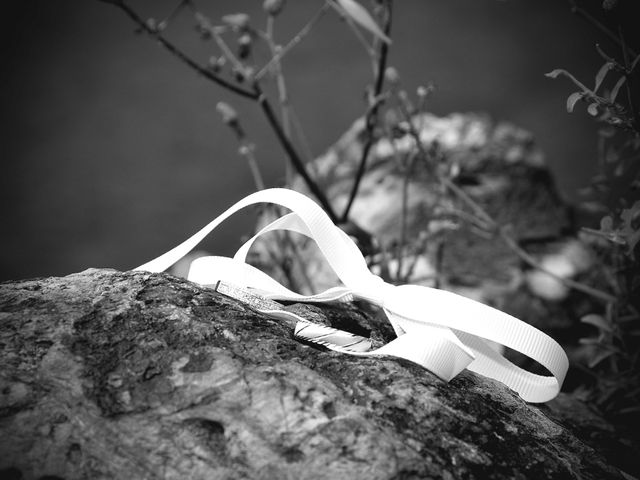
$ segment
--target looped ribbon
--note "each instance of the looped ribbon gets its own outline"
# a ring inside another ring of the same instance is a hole
[[[259,203],[270,203],[282,206],[292,211],[263,228],[237,251],[233,258],[213,256],[201,257],[192,262],[188,279],[203,285],[214,285],[221,281],[254,291],[271,300],[321,303],[339,301],[364,300],[382,307],[398,338],[377,349],[364,351],[354,350],[327,341],[328,348],[347,354],[361,356],[396,356],[418,364],[448,382],[466,368],[472,371],[499,381],[516,391],[527,402],[546,402],[558,395],[568,368],[568,359],[562,347],[548,335],[508,314],[484,304],[448,291],[417,285],[394,285],[387,283],[368,269],[365,259],[356,245],[342,230],[337,227],[317,204],[303,194],[288,189],[274,188],[253,193],[231,207],[187,240],[159,257],[135,269],[153,272],[164,271],[188,253],[222,222],[242,208]],[[264,234],[276,230],[286,230],[299,233],[314,240],[326,260],[343,284],[314,295],[302,295],[288,289],[266,274],[245,262],[249,250],[256,239]],[[500,344],[530,357],[548,370],[552,376],[534,374],[511,363],[494,347]]]

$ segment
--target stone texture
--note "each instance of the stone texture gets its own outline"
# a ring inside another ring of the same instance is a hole
[[[362,359],[321,350],[295,341],[287,326],[248,310],[241,304],[211,290],[165,274],[92,269],[65,277],[0,283],[0,478],[273,479],[480,479],[617,479],[624,475],[572,431],[553,420],[539,408],[527,404],[502,385],[466,371],[447,385],[416,365],[393,359]],[[389,338],[391,329],[361,307],[298,307],[321,321],[367,332],[378,342]]]

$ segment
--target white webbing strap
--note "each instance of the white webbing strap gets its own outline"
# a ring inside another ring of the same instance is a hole
[[[568,368],[568,359],[561,346],[549,336],[512,316],[486,305],[447,291],[414,285],[392,286],[368,271],[365,259],[353,241],[333,223],[320,207],[307,197],[295,191],[284,189],[267,189],[250,195],[234,205],[186,241],[152,261],[140,266],[136,270],[163,271],[189,252],[225,219],[244,207],[258,203],[274,203],[293,211],[266,226],[239,249],[233,259],[225,257],[203,257],[193,261],[188,279],[206,285],[211,285],[221,280],[242,287],[255,289],[269,299],[312,302],[347,301],[353,298],[367,300],[382,307],[399,337],[377,350],[353,351],[337,345],[327,344],[333,350],[360,356],[390,355],[407,359],[423,366],[447,382],[466,368],[505,383],[528,402],[545,402],[557,396]],[[300,295],[286,288],[261,271],[245,263],[246,255],[255,239],[268,232],[283,229],[300,233],[314,240],[327,261],[344,285],[310,296]],[[499,343],[528,356],[545,367],[553,376],[535,375],[514,365],[493,349],[487,341]]]

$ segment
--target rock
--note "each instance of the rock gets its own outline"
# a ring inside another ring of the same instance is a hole
[[[540,408],[528,405],[503,385],[466,371],[447,385],[416,365],[395,359],[368,359],[345,356],[296,342],[287,326],[248,310],[243,304],[203,287],[169,275],[94,269],[63,277],[0,283],[0,478],[318,479],[479,478],[619,479],[624,475],[575,433],[552,420]],[[368,331],[373,339],[389,339],[390,328],[358,306],[299,307],[332,324]]]
[[[500,239],[482,232],[470,222],[463,206],[446,193],[421,162],[416,159],[410,168],[407,159],[416,153],[415,143],[409,134],[395,138],[378,137],[370,152],[368,166],[349,217],[362,229],[372,235],[381,253],[369,260],[390,280],[433,285],[437,275],[440,285],[480,300],[491,301],[504,290],[512,290],[524,283],[521,261]],[[557,193],[550,173],[529,132],[505,122],[495,123],[483,114],[452,114],[444,118],[424,114],[413,119],[425,149],[434,151],[438,170],[445,176],[450,176],[455,183],[502,225],[508,225],[517,241],[528,243],[561,239],[569,224],[569,210]],[[361,118],[322,156],[312,162],[310,169],[337,212],[342,212],[347,202],[362,154],[364,123]],[[316,291],[335,285],[335,277],[328,273],[323,261],[309,254],[302,246],[309,278],[313,278]],[[263,253],[254,260],[257,264],[273,270],[273,253]],[[292,188],[309,194],[300,178],[294,181]],[[402,214],[405,183],[407,191],[406,215]],[[275,271],[270,271],[285,282],[291,280]],[[404,239],[405,247],[403,253],[397,249]],[[289,249],[282,256],[291,257]]]
[[[574,311],[561,305],[554,315],[548,315],[549,307],[521,308],[523,297],[528,304],[548,300],[561,304],[570,298],[569,288],[540,271],[532,271],[500,237],[478,228],[469,218],[469,209],[442,187],[418,160],[410,169],[406,160],[416,153],[415,142],[409,133],[392,138],[378,136],[369,155],[368,165],[350,215],[351,220],[371,235],[377,248],[367,259],[373,271],[393,283],[413,283],[444,288],[496,306],[548,331],[566,329],[577,316]],[[518,244],[543,265],[564,277],[573,278],[592,267],[594,256],[589,247],[572,233],[571,210],[556,191],[552,175],[530,133],[508,122],[494,122],[487,115],[455,113],[445,117],[423,114],[413,120],[425,149],[432,151],[438,169],[503,226],[507,227]],[[304,293],[323,290],[336,285],[337,280],[313,245],[291,236],[297,248],[282,248],[283,242],[272,238],[258,245],[252,262],[282,282]],[[338,213],[346,205],[363,150],[364,121],[360,119],[323,155],[312,162],[309,168]],[[303,181],[298,177],[291,187],[309,194]],[[407,203],[403,234],[403,190],[407,187]],[[263,224],[273,215],[265,215]]]
[[[623,432],[604,419],[600,413],[587,403],[583,402],[577,395],[561,393],[556,398],[540,407],[544,414],[556,422],[567,427],[583,441],[597,450],[609,461],[636,478],[640,475],[640,444],[631,436],[633,425],[626,425],[631,431]]]
[[[496,123],[484,114],[457,114],[442,117],[426,114],[414,117],[413,121],[425,149],[433,150],[442,174],[448,175],[471,197],[490,213],[500,224],[510,225],[517,237],[528,239],[559,237],[568,222],[566,207],[558,196],[540,150],[536,146],[530,133],[506,122]],[[411,171],[406,170],[403,157],[416,152],[415,143],[410,134],[395,138],[379,137],[371,150],[366,173],[351,211],[352,219],[388,247],[399,240],[403,182],[409,174],[408,237],[427,231],[430,221],[446,219],[461,225],[461,220],[438,184],[419,161]],[[362,121],[357,121],[327,153],[313,162],[320,183],[338,212],[342,211],[346,203],[362,153]],[[459,261],[448,259],[453,268],[463,268]],[[303,183],[299,180],[293,188],[304,189]],[[495,276],[503,275],[496,266]],[[463,271],[453,273],[462,276]]]
[[[547,271],[552,273],[558,277],[566,279],[574,277],[589,270],[595,262],[592,252],[581,242],[577,239],[565,241],[556,252],[547,254],[539,260],[542,267]],[[563,301],[569,294],[569,288],[559,280],[541,270],[533,269],[525,273],[526,284],[531,292],[541,298],[551,301]]]

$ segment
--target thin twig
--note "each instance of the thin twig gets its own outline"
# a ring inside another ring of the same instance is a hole
[[[630,64],[629,57],[630,50],[626,44],[621,27],[619,27],[618,32],[623,58],[624,66],[626,70],[630,72],[627,76],[626,84],[625,87],[626,87],[627,99],[631,115],[631,119],[634,125],[637,125],[637,118],[636,109],[633,103],[631,84],[632,80],[631,75],[631,68]]]
[[[291,139],[293,138],[291,130],[287,88],[280,61],[276,61],[272,68],[276,81],[281,117],[281,121],[285,135]],[[276,45],[274,33],[275,16],[268,14],[265,39],[269,48],[272,58],[275,58],[278,52],[278,46]],[[292,167],[290,163],[286,161],[285,166],[285,181],[288,186],[292,181]]]
[[[338,218],[323,192],[307,172],[304,165],[283,129],[268,100],[255,80],[251,91],[231,83],[217,75],[213,72],[203,67],[164,37],[157,30],[152,28],[123,0],[98,0],[104,3],[112,4],[124,11],[141,29],[154,38],[158,40],[161,45],[185,64],[215,83],[243,97],[251,99],[258,103],[288,156],[294,167],[304,180],[311,191],[318,199],[332,220],[337,223]]]
[[[301,147],[304,153],[305,158],[308,160],[315,158],[310,146],[310,144],[302,126],[302,124],[298,116],[294,107],[289,105],[290,120]],[[307,163],[307,164],[312,173],[312,174],[318,175],[318,166],[313,162]]]
[[[343,9],[336,3],[331,1],[326,4],[330,4],[338,14],[347,24],[350,28],[358,40],[365,50],[372,62],[372,66],[374,70],[374,75],[376,75],[375,69],[376,63],[376,54],[375,49],[371,47],[368,42],[359,29],[355,24],[351,17],[345,13]]]
[[[288,247],[295,260],[293,264],[298,266],[303,285],[307,289],[309,294],[314,293],[314,286],[307,272],[299,244],[293,240],[289,231],[285,230],[279,233],[278,238],[282,253]],[[273,66],[273,70],[275,74],[280,106],[283,131],[288,138],[292,138],[287,88],[280,61],[276,61]],[[275,58],[278,52],[278,48],[275,39],[274,27],[275,19],[275,15],[267,15],[267,22],[265,39],[271,52],[272,58]],[[290,185],[292,175],[290,162],[286,162],[285,177],[287,185]],[[293,278],[290,281],[292,289],[298,286],[293,284]],[[276,212],[280,215],[278,206],[274,206]]]
[[[289,102],[288,92],[282,66],[281,60],[284,56],[282,53],[282,47],[276,44],[274,30],[275,17],[271,16],[267,16],[267,24],[266,31],[262,36],[267,43],[271,53],[272,57],[264,68],[271,69],[274,73],[276,80],[281,110],[282,124],[285,133],[289,138],[293,138],[293,127],[303,149],[305,160],[311,160],[313,157],[301,124],[299,120],[296,116],[293,108]],[[294,38],[286,48],[291,48],[300,41],[309,31],[311,27],[320,17],[327,7],[325,4],[325,8],[321,8],[316,17],[312,18]],[[258,81],[264,75],[261,70],[255,77]],[[288,171],[287,174],[287,184],[290,184],[291,179]]]
[[[275,248],[282,244],[279,237],[275,245],[270,242],[265,242],[265,251],[269,258],[269,265],[277,265],[280,269],[286,280],[290,289],[301,293],[301,290],[299,289],[293,273],[285,261],[278,254],[275,250]],[[267,210],[270,207],[275,207],[275,205],[267,205],[262,212]],[[276,235],[280,232],[272,232]],[[278,250],[282,253],[282,247]]]
[[[204,28],[210,33],[216,43],[223,54],[231,64],[234,71],[238,72],[244,76],[246,76],[247,69],[239,59],[238,59],[218,32],[217,29],[210,25],[207,20],[207,24],[201,25],[203,29]],[[200,12],[196,12],[204,19],[206,18]]]
[[[506,231],[504,228],[499,228],[498,233],[501,238],[511,249],[517,256],[531,267],[541,271],[569,287],[582,292],[607,303],[613,303],[617,302],[617,298],[611,294],[589,286],[581,282],[578,282],[569,278],[561,277],[546,269],[532,256],[518,245],[517,241],[510,235]]]
[[[402,187],[401,210],[401,218],[400,239],[398,247],[398,261],[397,265],[396,278],[398,281],[402,281],[403,262],[407,238],[407,224],[409,187],[413,170],[415,155],[408,153],[405,157],[404,173]]]
[[[284,230],[274,232],[277,238],[276,246],[280,246],[280,250],[282,257],[278,258],[277,254],[267,246],[267,251],[274,263],[279,265],[287,279],[291,288],[298,289],[298,285],[291,269],[286,267],[286,261],[287,255],[286,248],[288,247],[295,258],[294,265],[298,264],[303,283],[300,287],[305,287],[310,294],[314,292],[313,284],[307,273],[298,245],[291,239],[290,232]],[[246,138],[244,132],[237,121],[233,122],[227,121],[229,125],[238,139],[240,145],[238,153],[246,159],[253,177],[256,188],[259,191],[265,189],[265,185],[254,152],[254,147]],[[261,212],[273,210],[277,219],[283,215],[278,205],[267,205]]]
[[[436,239],[436,246],[434,254],[434,288],[441,288],[443,274],[442,273],[444,261],[444,254],[445,242],[441,239]]]
[[[303,285],[300,286],[300,291],[302,294],[302,288],[306,288],[309,294],[313,294],[316,293],[314,285],[306,269],[307,262],[300,250],[300,245],[294,241],[288,231],[282,231],[281,239],[283,246],[290,248],[292,256],[294,257],[294,265],[297,265]],[[293,288],[297,289],[298,285],[292,279],[291,283]]]
[[[380,45],[373,96],[375,102],[367,112],[365,122],[365,141],[354,181],[347,204],[342,214],[341,219],[344,223],[347,220],[354,201],[359,189],[362,178],[365,172],[370,151],[374,143],[374,139],[373,132],[377,122],[376,121],[380,103],[376,100],[381,94],[384,83],[384,77],[387,61],[389,45],[385,42],[381,42]],[[387,0],[385,9],[384,32],[387,37],[390,35],[392,20],[392,0]]]
[[[461,188],[448,178],[438,175],[438,180],[448,189],[461,199],[468,207],[472,209],[477,216],[483,221],[488,228],[496,228],[498,223],[489,215],[487,211],[476,202]]]
[[[100,2],[111,4],[119,8],[127,14],[141,30],[157,40],[161,45],[177,58],[206,78],[223,87],[243,97],[257,100],[257,96],[255,92],[240,87],[222,78],[210,70],[204,67],[199,64],[166,38],[156,29],[152,28],[123,0],[99,0]]]
[[[310,190],[317,198],[326,212],[334,223],[338,223],[338,218],[324,193],[313,179],[309,175],[302,161],[290,140],[286,135],[269,101],[262,91],[258,83],[254,81],[254,90],[258,102],[280,142],[297,172],[303,179]]]
[[[419,234],[417,242],[413,245],[416,245],[415,250],[412,261],[410,263],[405,276],[406,281],[414,280],[414,284],[416,279],[413,279],[414,272],[418,262],[421,255],[427,254],[427,243],[431,235],[424,230],[423,234]],[[435,269],[435,273],[436,277],[439,277],[441,269],[436,264]],[[440,240],[436,240],[437,242],[442,243]],[[437,278],[436,279],[436,283],[438,283]],[[437,264],[437,257],[436,262]]]
[[[622,48],[622,45],[618,36],[611,30],[584,9],[578,6],[575,0],[569,0],[569,4],[571,5],[571,12],[577,14],[581,16],[590,23],[603,33],[612,41],[620,47]],[[634,57],[637,55],[634,50],[628,49],[629,53],[631,53]]]
[[[478,230],[486,232],[491,231],[493,227],[492,225],[488,224],[477,216],[472,213],[469,213],[462,209],[452,208],[454,207],[448,207],[443,213],[449,214],[467,222]]]
[[[255,80],[260,80],[276,63],[280,62],[282,58],[308,34],[317,21],[321,18],[328,8],[328,4],[326,2],[318,11],[286,45],[280,49],[280,51],[269,60],[266,65],[259,70],[255,76]]]
[[[169,13],[169,15],[162,20],[159,25],[163,25],[163,29],[167,27],[168,26],[170,21],[171,21],[180,13],[182,9],[190,3],[190,0],[181,0],[179,4]]]
[[[272,244],[266,244],[268,253],[272,261],[271,263],[279,266],[286,277],[290,288],[297,292],[311,294],[315,293],[314,285],[305,268],[305,261],[303,261],[303,256],[298,244],[292,238],[289,231],[285,230],[273,232],[277,239],[275,247],[279,247],[281,257],[277,255],[274,250],[269,248]],[[297,280],[292,269],[287,264],[287,248],[289,248],[294,259],[292,265],[297,265],[302,282],[300,285]],[[280,218],[283,214],[280,206],[272,204],[266,206],[265,211],[273,211],[275,218]],[[272,218],[265,218],[268,224]]]
[[[492,229],[519,258],[533,268],[539,270],[565,285],[569,287],[582,292],[600,300],[606,303],[617,302],[616,297],[606,292],[599,290],[577,281],[559,276],[543,267],[540,262],[519,246],[516,240],[508,233],[507,229],[490,216],[489,213],[459,187],[449,179],[441,175],[428,161],[429,156],[422,143],[408,112],[401,105],[401,110],[409,126],[409,133],[413,138],[417,148],[427,168],[435,177],[440,182],[489,225]]]
[[[253,150],[253,146],[245,142],[240,146],[239,151],[240,155],[245,157],[249,166],[255,185],[258,191],[265,189],[265,184],[259,169],[258,163],[255,157]]]
[[[292,138],[291,126],[289,116],[289,110],[288,97],[285,79],[283,74],[281,62],[277,59],[272,66],[276,78],[281,114],[283,129],[286,135],[290,138]],[[276,59],[278,52],[278,48],[274,36],[274,28],[275,18],[272,14],[267,16],[266,40],[272,56],[272,59]]]

